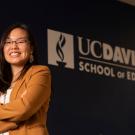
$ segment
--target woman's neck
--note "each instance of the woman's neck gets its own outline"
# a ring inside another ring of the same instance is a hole
[[[17,66],[11,66],[13,77],[12,82],[15,82],[18,78],[23,68],[21,65],[21,67]]]

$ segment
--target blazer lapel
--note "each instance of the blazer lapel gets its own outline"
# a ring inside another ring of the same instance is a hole
[[[25,80],[25,76],[24,78],[17,81],[11,93],[10,100],[11,100],[15,99],[18,93],[19,89]]]
[[[30,71],[32,70],[29,70],[33,68],[31,67],[26,73],[23,78],[17,81],[11,93],[10,99],[11,101],[17,97],[18,92],[20,88],[24,82],[27,76],[28,79],[29,77],[31,72]]]

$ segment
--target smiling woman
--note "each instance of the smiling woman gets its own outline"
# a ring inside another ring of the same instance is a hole
[[[14,24],[7,29],[3,35],[1,40],[0,49],[1,52],[0,57],[0,114],[0,135],[8,135],[12,134],[17,135],[31,135],[35,134],[42,135],[48,135],[46,123],[51,91],[51,77],[49,68],[47,66],[39,65],[37,64],[35,52],[35,42],[32,34],[27,26],[23,24]]]
[[[11,31],[5,42],[4,49],[4,54],[6,61],[10,63],[11,64],[11,68],[14,69],[14,66],[21,66],[23,68],[26,63],[30,57],[30,55],[31,55],[33,51],[31,45],[30,47],[30,43],[29,43],[27,38],[28,36],[27,37],[27,32],[24,30],[19,28],[15,28],[15,29]],[[13,74],[16,74],[16,71],[14,71]]]

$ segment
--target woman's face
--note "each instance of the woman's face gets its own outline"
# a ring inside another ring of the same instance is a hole
[[[16,28],[12,30],[8,36],[5,42],[4,49],[4,56],[6,61],[11,64],[12,67],[12,65],[19,66],[24,66],[29,59],[30,59],[30,54],[31,56],[32,51],[29,40],[28,41],[28,36],[26,31],[20,28]]]

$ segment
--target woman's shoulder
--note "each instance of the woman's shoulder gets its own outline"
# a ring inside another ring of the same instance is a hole
[[[44,65],[34,65],[30,67],[29,71],[33,73],[43,71],[47,73],[50,73],[50,70],[48,66]]]
[[[46,65],[34,65],[30,68],[35,69],[41,69],[46,70],[50,70],[48,66]]]
[[[26,73],[23,78],[25,78],[26,81],[29,81],[32,76],[37,76],[35,77],[39,76],[43,75],[42,76],[44,75],[51,76],[51,73],[49,67],[44,65],[34,65],[30,67]]]

